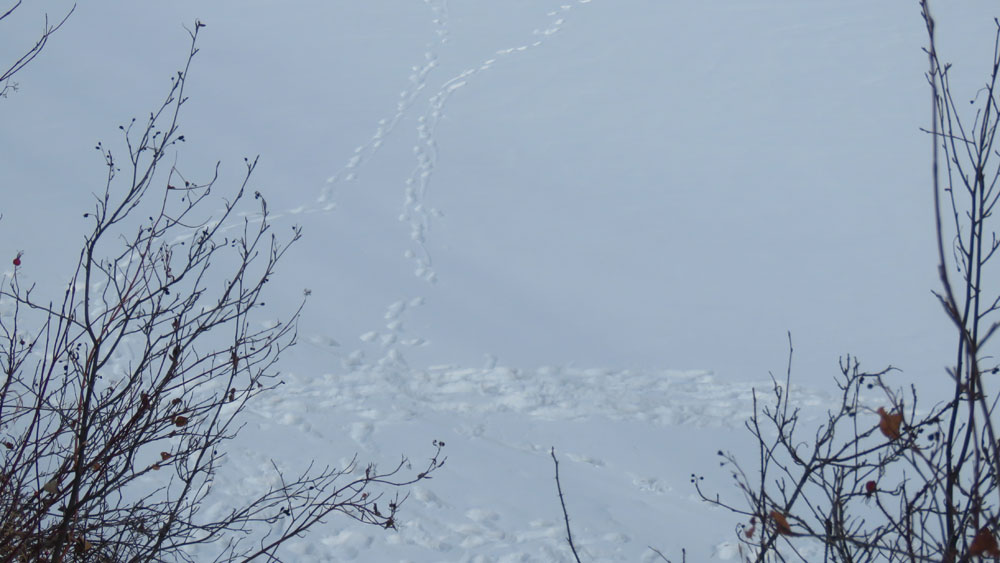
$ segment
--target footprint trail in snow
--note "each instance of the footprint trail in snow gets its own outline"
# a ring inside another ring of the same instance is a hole
[[[269,220],[275,222],[283,219],[328,213],[337,208],[337,193],[350,186],[358,187],[361,173],[378,155],[386,140],[400,130],[400,126],[421,102],[425,105],[416,118],[415,141],[412,147],[414,162],[411,175],[402,180],[402,206],[397,219],[409,225],[409,240],[400,242],[404,246],[403,257],[412,264],[417,278],[433,284],[437,278],[427,240],[434,219],[441,216],[441,211],[429,205],[428,194],[433,174],[440,161],[436,132],[450,97],[457,91],[474,83],[475,78],[504,60],[543,46],[562,29],[574,8],[593,2],[586,0],[556,4],[544,13],[545,24],[525,33],[530,39],[497,49],[477,62],[445,80],[433,93],[426,95],[432,78],[449,46],[449,13],[447,0],[423,0],[430,13],[433,36],[422,56],[421,62],[412,66],[404,88],[400,91],[394,112],[378,121],[370,138],[358,146],[339,170],[330,176],[314,201],[283,210],[269,212]],[[387,305],[382,326],[358,335],[364,343],[379,343],[383,356],[374,365],[401,367],[406,365],[403,349],[427,344],[423,338],[403,338],[403,317],[406,311],[424,304],[423,296],[411,296]],[[321,347],[340,346],[326,335],[312,335],[306,338],[307,342]],[[356,367],[367,361],[359,350],[344,359],[347,366]],[[223,228],[222,232],[240,228],[242,223],[238,221]]]

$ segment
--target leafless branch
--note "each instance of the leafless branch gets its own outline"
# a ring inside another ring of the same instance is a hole
[[[49,22],[48,15],[46,14],[42,31],[39,38],[34,45],[16,60],[4,71],[0,75],[0,83],[4,84],[0,90],[0,97],[5,97],[12,91],[17,90],[17,84],[12,81],[13,76],[20,71],[37,57],[45,47],[50,37],[63,26],[75,10],[75,3],[66,14],[54,25]],[[0,15],[0,21],[4,20],[14,12],[21,4],[23,0],[17,0],[14,5]]]
[[[567,535],[567,541],[570,547],[574,557],[577,563],[580,563],[580,559],[573,540],[570,526],[568,513],[566,507],[560,481],[558,460],[553,447],[550,451],[550,454],[553,460],[555,469],[555,477],[557,488],[559,498],[564,518]]]
[[[212,196],[222,188],[218,165],[202,182],[191,179],[179,170],[176,153],[185,139],[180,132],[180,113],[187,100],[185,88],[202,24],[195,22],[184,68],[172,77],[166,98],[144,123],[121,126],[127,158],[119,160],[111,147],[96,145],[106,169],[103,189],[84,216],[89,226],[73,273],[59,299],[42,299],[20,281],[31,257],[18,254],[13,274],[0,289],[0,302],[9,313],[0,317],[0,561],[127,562],[191,561],[194,546],[217,548],[216,561],[280,561],[279,547],[336,513],[365,524],[394,529],[409,486],[431,477],[443,465],[442,442],[433,441],[434,454],[416,471],[405,457],[386,470],[353,462],[343,467],[312,465],[291,476],[274,464],[276,484],[216,519],[201,515],[228,443],[242,428],[245,409],[263,394],[280,392],[279,358],[297,339],[297,323],[306,301],[283,322],[263,324],[259,316],[270,281],[290,245],[302,236],[296,225],[285,242],[272,231],[266,199],[249,185],[258,159],[246,159],[243,175],[227,199]]]

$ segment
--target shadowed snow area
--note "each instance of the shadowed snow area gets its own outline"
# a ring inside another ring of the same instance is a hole
[[[336,516],[283,552],[288,561],[509,562],[571,561],[548,452],[556,447],[576,542],[585,561],[657,561],[653,546],[676,561],[736,560],[734,517],[697,501],[690,474],[705,475],[708,489],[737,497],[728,474],[717,466],[719,449],[755,454],[743,425],[753,406],[753,389],[770,396],[770,372],[784,375],[789,331],[796,337],[793,396],[813,421],[836,400],[837,357],[850,352],[872,367],[898,366],[907,377],[940,377],[951,343],[937,302],[927,139],[918,129],[929,121],[924,30],[916,2],[761,0],[546,0],[212,1],[177,0],[157,3],[82,3],[40,58],[18,75],[20,90],[0,103],[4,129],[4,205],[0,233],[8,250],[24,250],[23,279],[58,291],[75,257],[93,192],[103,190],[103,168],[93,145],[117,141],[117,126],[154,108],[186,51],[184,24],[207,23],[190,78],[177,165],[189,176],[208,175],[220,159],[220,189],[238,182],[244,156],[263,155],[251,186],[267,196],[278,236],[301,224],[305,235],[280,265],[263,314],[284,319],[309,289],[297,345],[283,357],[284,384],[250,408],[248,422],[213,489],[220,496],[207,512],[276,480],[272,462],[292,472],[308,465],[372,460],[389,467],[404,453],[418,466],[444,440],[446,467],[411,491],[395,533],[361,526]],[[994,4],[982,1],[939,5],[940,53],[956,63],[950,74],[955,90],[974,92],[992,53]],[[43,7],[25,5],[0,37],[0,50],[11,53],[35,40]],[[53,14],[71,3],[56,0],[43,8]]]

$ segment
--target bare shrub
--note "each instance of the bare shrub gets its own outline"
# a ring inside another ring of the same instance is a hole
[[[1000,501],[1000,448],[995,421],[1000,393],[989,377],[1000,370],[986,348],[1000,325],[1000,304],[994,255],[999,247],[994,216],[1000,178],[995,141],[1000,118],[996,88],[1000,69],[1000,21],[987,83],[965,103],[952,92],[948,66],[940,61],[935,44],[935,23],[927,0],[919,2],[929,38],[927,79],[932,93],[931,159],[941,289],[935,293],[955,334],[955,362],[943,373],[952,383],[950,397],[919,405],[917,388],[900,385],[894,369],[864,372],[855,358],[843,359],[838,380],[840,402],[816,428],[809,428],[791,399],[791,342],[788,373],[782,382],[775,378],[769,402],[755,396],[754,415],[747,425],[759,451],[753,462],[719,451],[743,495],[742,502],[724,500],[705,491],[700,477],[692,478],[702,498],[743,516],[738,532],[745,561],[855,561],[959,562],[1000,557],[997,535]]]
[[[123,126],[124,157],[98,143],[106,170],[104,189],[84,216],[91,223],[66,291],[51,301],[20,281],[31,257],[16,254],[13,274],[0,290],[0,371],[0,556],[6,561],[103,562],[192,561],[191,547],[211,544],[218,561],[279,560],[277,549],[333,513],[384,528],[393,528],[408,485],[428,478],[445,460],[439,456],[443,443],[433,442],[433,455],[418,469],[404,459],[384,470],[372,465],[312,466],[291,477],[277,473],[278,484],[214,519],[198,511],[208,499],[228,441],[237,434],[245,407],[264,393],[280,392],[277,365],[281,353],[294,343],[301,306],[284,322],[264,325],[257,311],[264,306],[263,295],[280,259],[302,233],[294,226],[284,241],[273,232],[265,198],[247,187],[257,160],[246,160],[245,175],[229,199],[217,198],[218,166],[206,181],[193,181],[164,160],[185,140],[178,126],[189,72],[202,24],[196,21],[185,66],[171,80],[168,96],[147,120]],[[254,213],[240,214],[240,205],[255,205]]]

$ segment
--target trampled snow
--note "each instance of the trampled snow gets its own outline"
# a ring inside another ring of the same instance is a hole
[[[281,266],[266,314],[281,318],[309,288],[299,344],[284,357],[285,386],[257,404],[216,488],[223,502],[267,481],[272,459],[286,467],[359,459],[391,464],[404,452],[418,463],[442,439],[449,462],[433,478],[417,486],[402,509],[399,532],[371,529],[337,518],[287,549],[287,561],[570,561],[548,449],[556,447],[575,536],[585,561],[656,561],[651,545],[677,562],[684,547],[690,561],[735,559],[735,519],[696,500],[689,475],[703,475],[718,492],[736,497],[716,450],[753,451],[742,425],[751,408],[751,389],[769,393],[769,371],[784,372],[789,329],[796,339],[795,396],[817,414],[830,402],[838,356],[852,352],[874,368],[892,363],[914,378],[940,377],[951,343],[930,290],[935,287],[927,138],[917,130],[929,120],[923,26],[916,2],[574,0],[297,2],[179,0],[167,3],[83,3],[42,55],[18,76],[20,91],[1,101],[5,165],[1,233],[7,253],[25,250],[24,276],[56,288],[66,277],[87,224],[80,217],[104,179],[94,142],[114,143],[118,125],[147,112],[160,100],[187,47],[182,24],[207,23],[192,73],[178,165],[189,174],[207,173],[221,159],[223,181],[235,186],[244,156],[263,155],[253,185],[269,198],[278,230],[302,224],[305,236]],[[955,62],[953,82],[974,94],[992,54],[994,6],[981,1],[937,5],[943,57]],[[0,38],[5,54],[35,41],[42,9],[58,14],[62,1],[22,8]],[[39,220],[51,224],[49,236],[35,235]]]
[[[590,561],[653,561],[659,558],[648,546],[679,556],[686,547],[690,561],[733,556],[733,517],[706,508],[689,484],[691,473],[716,465],[720,447],[752,452],[749,441],[735,439],[752,408],[751,384],[722,382],[706,372],[643,371],[546,367],[528,371],[504,367],[480,369],[439,366],[407,371],[364,369],[321,376],[286,374],[283,388],[251,409],[251,428],[241,436],[241,442],[274,446],[237,448],[225,468],[226,483],[259,482],[261,475],[273,475],[272,458],[291,473],[306,460],[301,452],[329,453],[342,464],[354,453],[390,465],[405,451],[417,467],[432,452],[431,440],[445,441],[448,459],[442,471],[413,489],[398,531],[391,534],[331,518],[330,524],[289,548],[309,561],[570,561],[549,452],[555,445],[578,547]],[[828,404],[831,399],[826,394],[793,389],[805,408]],[[722,471],[711,472],[722,492],[732,493]],[[759,392],[763,401],[770,392],[765,386]]]

